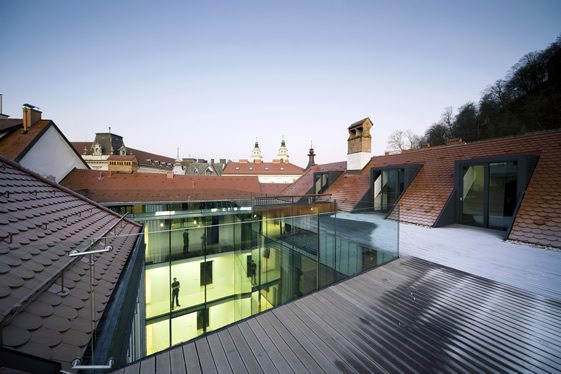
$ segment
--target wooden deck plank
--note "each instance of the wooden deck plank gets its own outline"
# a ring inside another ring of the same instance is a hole
[[[246,322],[253,332],[265,351],[272,361],[277,369],[281,373],[290,373],[294,371],[280,351],[264,329],[257,321],[256,318],[254,318],[246,321]]]
[[[237,325],[247,342],[259,364],[265,373],[274,373],[278,371],[268,354],[265,351],[260,341],[259,341],[246,321],[245,321]]]
[[[220,373],[233,373],[229,363],[227,358],[223,347],[219,337],[217,334],[211,334],[207,336],[207,340],[210,348],[216,369]]]
[[[155,355],[151,357],[141,361],[140,364],[140,374],[155,374]]]
[[[270,328],[275,329],[278,334],[285,342],[294,354],[310,373],[323,373],[324,371],[318,364],[311,355],[293,335],[293,332],[287,329],[277,317],[274,313],[265,313],[262,317],[263,322],[267,323]]]
[[[140,372],[140,362],[137,362],[133,364],[125,367],[124,370],[124,374],[139,374]]]
[[[328,373],[337,373],[341,371],[351,372],[354,370],[342,361],[340,356],[327,345],[323,340],[318,338],[317,335],[296,316],[291,305],[287,305],[278,310],[278,313],[273,312],[280,321],[306,349],[322,369]]]
[[[214,361],[208,342],[206,338],[196,340],[195,345],[198,356],[199,362],[201,366],[201,371],[206,374],[209,373],[218,373]]]
[[[184,356],[182,347],[180,346],[170,350],[170,358],[171,374],[186,374],[186,361]]]
[[[245,365],[250,373],[263,373],[262,369],[255,357],[251,349],[248,345],[245,339],[238,326],[234,325],[228,331],[238,350]]]
[[[193,342],[187,344],[183,346],[183,352],[187,374],[198,374],[202,373],[199,357],[198,352],[197,354],[196,344]]]
[[[247,373],[248,371],[238,351],[236,342],[235,344],[227,330],[230,329],[224,329],[217,333],[224,348],[225,353],[229,363],[234,373]]]
[[[338,352],[343,361],[352,367],[356,372],[360,373],[372,371],[373,363],[369,363],[369,358],[363,356],[361,352],[355,350],[353,346],[348,342],[334,329],[323,321],[317,319],[305,306],[301,307],[298,303],[294,303],[291,307],[295,314],[313,333],[317,335],[319,339],[329,346],[333,351]],[[346,365],[342,364],[339,366],[343,367]],[[342,370],[346,372],[349,370]]]
[[[171,368],[170,357],[169,351],[165,351],[160,354],[155,356],[156,360],[156,366],[155,364],[156,372],[157,373],[167,373],[171,372]]]
[[[286,360],[293,370],[297,373],[307,373],[309,372],[305,365],[302,363],[275,329],[271,328],[270,323],[265,316],[269,313],[264,313],[264,314],[257,316],[255,320],[267,334],[278,349],[281,354]]]

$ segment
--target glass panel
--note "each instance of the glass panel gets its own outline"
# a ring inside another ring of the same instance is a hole
[[[462,208],[462,223],[470,225],[481,226],[485,226],[484,213],[484,165],[475,165],[471,166],[463,166],[463,185]]]
[[[346,215],[344,219],[337,218],[333,203],[320,200],[295,199],[299,202],[263,198],[258,200],[230,203],[226,202],[154,204],[144,209],[146,260],[141,284],[131,285],[140,288],[137,317],[131,320],[135,334],[131,348],[140,355],[154,353],[222,327],[249,316],[293,300],[397,257],[398,209],[394,210],[391,217],[369,211],[355,220]]]
[[[382,209],[382,173],[379,173],[375,179],[374,182],[374,211],[381,211]]]
[[[513,216],[517,200],[517,161],[509,161],[511,162],[491,163],[489,165],[489,227],[505,230],[512,224]]]

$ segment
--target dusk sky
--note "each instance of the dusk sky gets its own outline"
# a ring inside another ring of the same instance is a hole
[[[398,129],[410,129],[421,135],[449,105],[455,109],[469,101],[477,101],[486,87],[507,74],[512,65],[528,52],[544,49],[561,34],[561,1],[374,1],[61,1],[0,0],[0,92],[3,96],[3,112],[19,119],[23,102],[41,107],[44,118],[53,119],[70,141],[93,141],[96,132],[111,131],[124,137],[126,146],[174,157],[179,146],[181,157],[247,159],[257,137],[266,161],[275,158],[284,134],[292,162],[305,167],[311,140],[317,153],[316,162],[323,163],[346,160],[347,126],[367,116],[373,120],[373,154],[383,154],[389,134]]]

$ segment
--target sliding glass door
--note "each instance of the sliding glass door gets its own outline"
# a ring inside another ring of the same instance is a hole
[[[493,162],[470,165],[463,165],[462,172],[460,204],[461,210],[461,223],[471,225],[506,230],[512,223],[517,201],[517,180],[518,170],[516,161],[506,161],[504,162]]]

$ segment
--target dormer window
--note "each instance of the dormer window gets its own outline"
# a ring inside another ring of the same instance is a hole
[[[236,165],[235,170],[240,170],[240,168],[241,167],[237,166]]]

